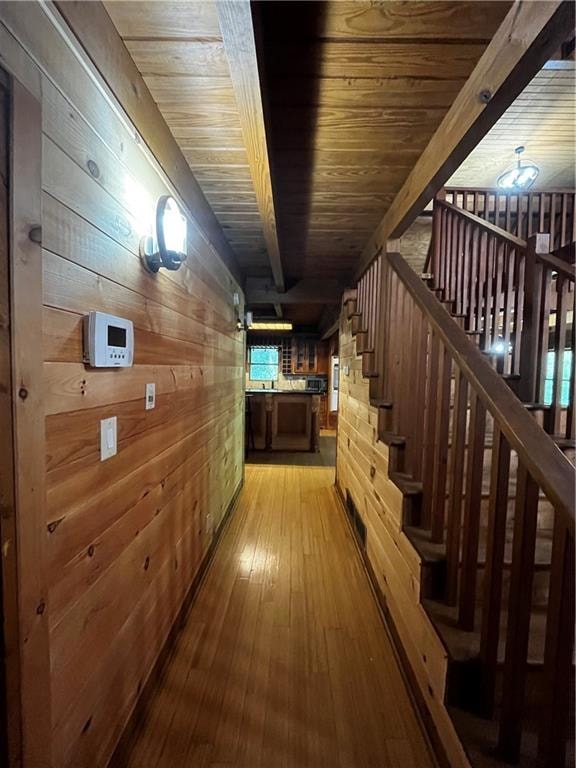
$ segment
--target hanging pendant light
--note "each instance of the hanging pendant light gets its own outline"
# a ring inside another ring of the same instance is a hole
[[[539,168],[533,163],[529,161],[523,165],[521,163],[521,155],[525,150],[525,146],[519,146],[514,150],[517,156],[517,164],[512,168],[506,171],[499,176],[497,180],[497,186],[502,189],[511,191],[516,190],[525,190],[531,187],[539,173]]]

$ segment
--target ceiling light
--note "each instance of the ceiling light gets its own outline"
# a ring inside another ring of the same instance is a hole
[[[293,326],[292,322],[281,321],[254,321],[249,326],[249,330],[287,331],[288,330],[292,330]]]
[[[155,274],[161,267],[170,270],[178,270],[187,257],[187,220],[177,201],[172,196],[166,195],[160,198],[157,205],[156,218],[156,239],[150,236],[142,238],[140,245],[140,254],[147,269]]]
[[[517,156],[517,164],[500,175],[497,180],[497,186],[502,189],[507,190],[525,190],[531,187],[539,173],[539,167],[530,161],[522,166],[520,157],[525,149],[522,145],[514,149]]]

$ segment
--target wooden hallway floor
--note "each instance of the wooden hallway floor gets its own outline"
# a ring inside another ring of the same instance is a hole
[[[333,468],[247,465],[245,486],[172,654],[148,704],[145,715],[123,757],[113,763],[134,768],[403,768],[426,768],[435,764],[430,756],[336,494]]]

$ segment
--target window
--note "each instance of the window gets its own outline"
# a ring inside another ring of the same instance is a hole
[[[566,349],[563,356],[563,364],[560,400],[561,405],[565,407],[569,405],[570,383],[572,363],[572,350]],[[552,401],[555,358],[555,351],[550,351],[547,355],[547,361],[544,388],[544,403],[549,406]]]
[[[279,347],[262,347],[254,346],[249,348],[249,375],[251,380],[260,381],[272,381],[278,379],[279,371]]]

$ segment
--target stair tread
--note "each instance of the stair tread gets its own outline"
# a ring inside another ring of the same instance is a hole
[[[372,407],[389,409],[393,407],[393,403],[386,399],[370,398],[370,404]]]
[[[389,477],[405,495],[416,495],[422,493],[422,483],[414,480],[411,476],[401,472],[390,472]]]

